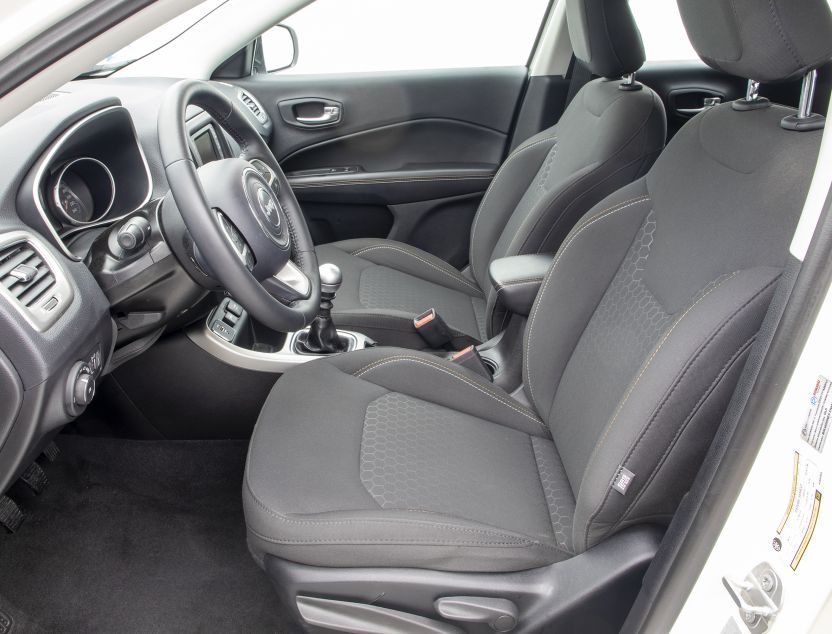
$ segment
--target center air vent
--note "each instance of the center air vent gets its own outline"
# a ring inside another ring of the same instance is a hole
[[[0,237],[0,291],[36,329],[43,330],[49,327],[64,311],[72,297],[72,291],[66,279],[59,270],[57,263],[42,254],[46,252],[45,248],[37,246],[30,236],[20,240],[18,232],[15,237],[8,235]]]
[[[251,95],[244,91],[240,90],[238,96],[240,100],[252,113],[259,122],[265,126],[268,122],[268,117],[259,102]]]

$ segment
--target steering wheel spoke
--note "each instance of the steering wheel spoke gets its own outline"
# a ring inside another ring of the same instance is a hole
[[[312,290],[312,283],[308,276],[293,262],[289,260],[282,269],[272,276],[267,278],[261,282],[266,290],[273,296],[285,302],[290,303],[301,299],[305,299],[309,297]]]
[[[218,210],[213,210],[217,217],[220,227],[228,242],[249,272],[253,272],[256,265],[256,259],[252,250],[242,235],[230,219]]]
[[[271,189],[277,194],[279,191],[279,181],[275,172],[265,161],[257,158],[253,158],[249,160],[250,165],[263,177]]]

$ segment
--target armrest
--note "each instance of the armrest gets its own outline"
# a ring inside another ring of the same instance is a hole
[[[535,255],[523,255],[497,259],[491,262],[489,268],[489,274],[492,284],[496,291],[498,300],[508,311],[528,317],[544,277],[548,271],[553,259],[552,255]]]

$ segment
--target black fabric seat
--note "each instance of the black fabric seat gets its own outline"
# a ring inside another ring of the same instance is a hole
[[[507,570],[527,568],[568,558],[572,553],[571,525],[575,502],[547,428],[535,413],[472,373],[423,352],[386,348],[344,355],[288,373],[266,403],[265,411],[281,411],[280,423],[261,423],[251,447],[245,494],[250,513],[249,528],[254,550],[322,566],[351,566],[362,560],[380,565],[405,565],[448,570]],[[310,385],[325,386],[327,398],[303,400],[288,396],[303,393]]]
[[[470,264],[463,272],[415,247],[388,240],[350,240],[317,247],[318,261],[336,263],[343,271],[344,283],[334,304],[334,318],[338,326],[363,332],[382,344],[414,348],[426,346],[413,328],[413,318],[433,306],[453,330],[457,347],[484,340],[502,331],[505,317],[488,278],[488,263],[497,258],[530,253],[554,253],[577,220],[599,200],[644,174],[663,148],[666,134],[665,110],[659,97],[650,89],[635,83],[632,90],[620,90],[621,76],[636,72],[645,60],[641,38],[625,1],[606,8],[603,3],[572,2],[568,18],[577,58],[600,78],[590,82],[577,93],[556,125],[526,140],[510,154],[496,174],[477,211],[470,235],[459,239],[470,239]]]
[[[817,158],[822,132],[784,130],[780,121],[796,111],[779,105],[726,103],[698,115],[679,132],[647,175],[617,192],[588,212],[562,242],[527,323],[523,352],[524,390],[514,397],[450,361],[403,349],[379,348],[312,362],[282,377],[264,407],[253,436],[245,474],[244,498],[251,550],[262,563],[268,556],[315,566],[344,567],[386,566],[454,571],[506,572],[547,566],[584,552],[630,526],[667,523],[690,485],[729,400],[782,271]],[[680,0],[683,16],[699,52],[712,64],[726,48],[742,50],[745,67],[770,69],[775,56],[783,77],[805,73],[832,56],[832,20],[827,2],[778,3],[774,14],[765,2],[730,3],[742,23],[770,21],[786,38],[761,44],[738,28],[714,44],[696,30],[729,4],[727,0]]]

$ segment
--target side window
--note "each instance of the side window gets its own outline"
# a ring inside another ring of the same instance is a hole
[[[317,0],[282,22],[296,32],[298,47],[297,63],[281,73],[335,73],[526,65],[550,0],[418,0]],[[279,68],[281,64],[265,59],[267,68]]]
[[[679,13],[677,3],[673,0],[630,0],[630,7],[643,38],[647,61],[679,61],[699,59],[688,38]]]

